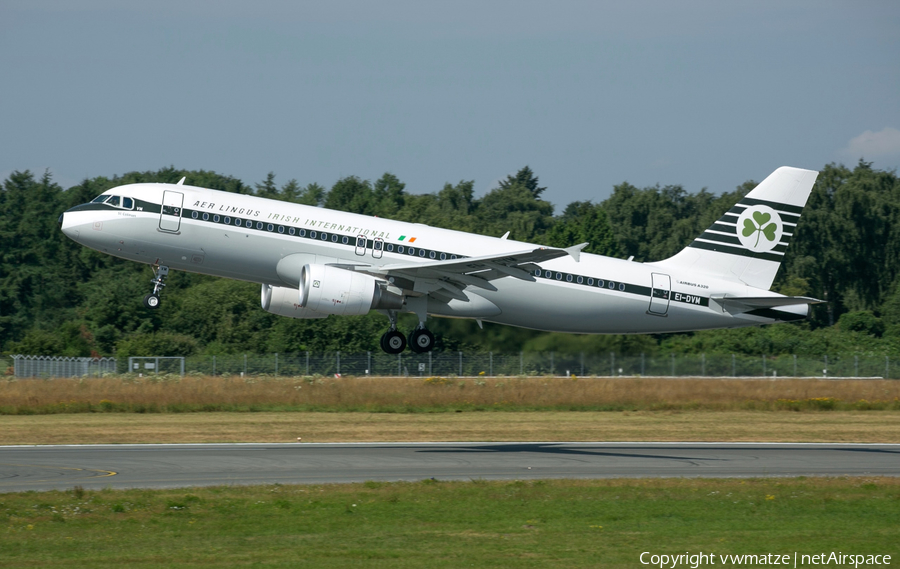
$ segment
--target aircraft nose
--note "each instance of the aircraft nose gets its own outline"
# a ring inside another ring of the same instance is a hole
[[[79,230],[72,225],[77,221],[78,215],[73,219],[72,215],[66,216],[70,211],[61,213],[58,219],[59,226],[61,231],[70,238],[74,239],[78,238]]]

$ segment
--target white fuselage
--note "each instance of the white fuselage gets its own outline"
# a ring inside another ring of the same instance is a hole
[[[72,239],[90,248],[129,260],[181,270],[283,287],[297,285],[278,273],[279,262],[289,256],[301,254],[318,263],[362,264],[377,267],[388,265],[516,252],[537,245],[261,198],[187,186],[167,184],[133,184],[104,192],[132,199],[132,208],[94,203],[76,207],[64,214],[62,229]],[[467,307],[430,302],[428,314],[474,318],[532,329],[579,333],[656,333],[756,325],[782,320],[776,314],[731,314],[723,310],[714,298],[779,295],[730,281],[718,280],[702,274],[676,274],[652,263],[635,262],[582,253],[578,262],[571,255],[540,263],[540,276],[532,282],[511,277],[493,280],[496,291],[468,287],[465,293],[479,298]],[[806,305],[781,309],[782,313],[795,319],[806,314]],[[182,206],[162,207],[165,192],[169,200],[180,193]],[[357,237],[364,236],[365,247],[357,247]],[[379,252],[374,244],[380,240],[382,248]]]

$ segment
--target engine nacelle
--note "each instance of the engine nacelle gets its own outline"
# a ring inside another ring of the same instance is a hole
[[[327,317],[328,314],[318,312],[301,307],[300,305],[299,290],[286,287],[274,287],[263,283],[261,290],[261,305],[264,310],[277,315],[303,319],[318,319]]]
[[[320,313],[339,315],[364,315],[372,309],[398,309],[402,307],[402,297],[384,290],[376,279],[368,275],[328,265],[308,264],[302,268],[299,286],[299,302],[301,307]]]

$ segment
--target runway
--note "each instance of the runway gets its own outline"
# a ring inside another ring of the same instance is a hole
[[[0,492],[83,488],[164,488],[219,485],[341,483],[368,481],[414,481],[429,478],[444,480],[637,477],[738,477],[867,475],[900,476],[900,445],[877,444],[679,443],[586,443],[526,442],[518,443],[223,444],[157,445],[0,446]]]

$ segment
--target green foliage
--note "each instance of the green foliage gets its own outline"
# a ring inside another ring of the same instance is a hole
[[[623,254],[627,256],[633,255],[637,261],[656,261],[672,256],[690,243],[756,185],[751,182],[746,183],[733,192],[717,196],[703,189],[695,194],[689,194],[680,186],[651,187],[641,190],[626,182],[614,187],[613,194],[602,205],[608,216]]]
[[[64,191],[48,173],[12,172],[0,189],[0,350],[37,354],[84,356],[143,352],[158,347],[178,353],[217,353],[317,351],[376,351],[387,320],[379,314],[350,318],[291,320],[266,313],[258,307],[258,285],[177,272],[170,275],[164,304],[158,311],[146,311],[139,300],[149,291],[150,269],[84,248],[63,236],[55,223],[60,213],[117,185],[142,182],[176,182],[185,176],[187,184],[459,230],[499,236],[509,231],[511,239],[562,247],[588,242],[587,252],[650,261],[666,258],[682,249],[756,185],[752,181],[719,196],[705,190],[692,194],[677,185],[639,189],[623,181],[603,203],[573,202],[556,217],[551,203],[539,199],[545,189],[528,165],[498,183],[498,187],[476,199],[473,180],[446,184],[437,193],[409,194],[399,177],[388,172],[374,182],[351,176],[337,180],[329,190],[315,182],[302,186],[293,178],[278,188],[274,172],[252,187],[232,177],[201,170],[171,168],[88,179]],[[483,331],[472,321],[433,319],[430,324],[438,337],[438,350],[465,350],[648,353],[822,354],[859,352],[900,355],[900,181],[895,172],[877,171],[863,161],[853,169],[829,163],[821,172],[772,289],[784,294],[812,296],[830,301],[814,308],[809,323],[653,337],[586,336],[546,333],[488,324]],[[765,239],[766,219],[757,219],[747,229]],[[401,324],[410,329],[415,323],[405,316]]]
[[[524,184],[514,183],[490,191],[479,201],[475,213],[476,224],[480,233],[499,237],[509,230],[511,238],[521,241],[541,241],[552,223],[553,205],[536,198],[531,189]]]
[[[118,344],[117,356],[121,359],[126,359],[131,356],[158,356],[162,354],[169,356],[190,356],[198,351],[198,344],[195,339],[187,335],[164,331],[150,333],[134,334],[125,337]]]
[[[547,244],[556,247],[566,247],[585,242],[590,244],[583,252],[614,257],[619,255],[619,247],[605,212],[601,205],[593,203],[589,202],[574,202],[568,205],[563,214],[555,223],[547,236]]]
[[[863,311],[847,312],[840,317],[838,324],[841,330],[859,332],[878,337],[883,335],[885,328],[884,323],[881,318],[876,317],[870,310]]]
[[[510,175],[504,180],[500,181],[499,185],[499,189],[507,189],[514,186],[521,186],[527,189],[532,194],[535,199],[539,198],[541,193],[546,190],[546,187],[539,187],[539,178],[535,176],[530,167],[526,165],[517,172],[515,176]]]

